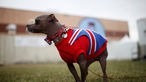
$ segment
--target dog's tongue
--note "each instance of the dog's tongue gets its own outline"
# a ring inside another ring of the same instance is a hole
[[[34,24],[35,23],[35,19],[29,19],[27,23],[28,24]]]

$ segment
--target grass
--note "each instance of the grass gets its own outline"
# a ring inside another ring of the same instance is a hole
[[[60,63],[62,64],[29,64],[23,65],[25,64],[15,65],[8,65],[0,67],[0,82],[75,82],[74,78],[73,77],[69,71],[65,63]],[[146,82],[146,62],[144,61],[133,61],[135,62],[129,61],[108,61],[107,70],[107,71],[109,78],[109,82]],[[90,71],[89,72],[87,79],[87,82],[102,82],[102,73],[100,67],[101,66],[97,63],[93,63],[89,68],[90,69],[88,70],[92,70],[92,72]],[[76,67],[78,70],[79,73],[79,68],[77,64]],[[93,72],[95,73],[91,73]]]

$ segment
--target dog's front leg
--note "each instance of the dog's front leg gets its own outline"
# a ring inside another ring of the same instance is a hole
[[[68,63],[67,65],[70,71],[74,77],[76,81],[77,82],[81,82],[81,80],[80,79],[74,66],[73,63]]]
[[[88,74],[88,70],[87,61],[83,54],[81,54],[78,58],[78,62],[81,72],[81,82],[86,82],[86,77]]]

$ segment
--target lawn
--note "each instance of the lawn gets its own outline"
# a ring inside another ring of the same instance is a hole
[[[75,82],[65,63],[61,63],[57,64],[49,63],[51,64],[22,64],[1,66],[0,69],[0,82]],[[107,70],[107,71],[109,78],[109,82],[146,82],[146,61],[130,61],[126,60],[128,61],[108,61]],[[101,82],[102,80],[102,73],[98,62],[96,62],[90,66],[89,69],[90,70],[87,78],[87,82]],[[79,69],[78,65],[75,64],[78,71],[79,73]]]

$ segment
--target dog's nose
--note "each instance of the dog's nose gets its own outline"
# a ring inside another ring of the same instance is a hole
[[[27,23],[26,27],[30,27],[29,23],[28,25]]]

